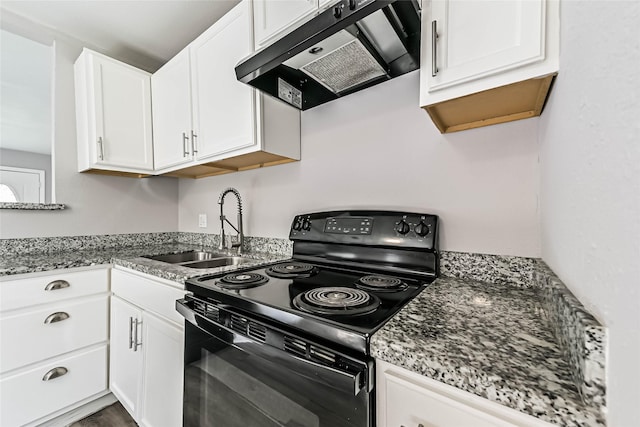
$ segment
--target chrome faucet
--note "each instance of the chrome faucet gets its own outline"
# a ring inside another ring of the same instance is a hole
[[[243,251],[243,245],[244,241],[242,217],[242,202],[240,194],[235,188],[227,188],[219,195],[218,203],[220,206],[220,220],[221,224],[220,241],[219,249],[237,248],[237,254],[241,255]],[[223,208],[224,204],[224,198],[228,193],[232,193],[236,196],[238,204],[237,228],[228,220],[224,214]],[[236,244],[229,241],[230,245],[228,247],[225,242],[226,238],[224,229],[225,221],[238,233]]]

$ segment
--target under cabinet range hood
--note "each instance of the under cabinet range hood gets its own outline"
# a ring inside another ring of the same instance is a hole
[[[235,68],[237,79],[302,110],[306,110],[417,69],[420,63],[420,14],[419,3],[414,0],[342,0],[275,42],[240,63]]]

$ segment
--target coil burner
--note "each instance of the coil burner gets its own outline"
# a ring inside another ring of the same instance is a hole
[[[377,297],[361,290],[343,287],[325,287],[311,290],[298,295],[294,299],[294,305],[301,310],[314,314],[335,315],[359,315],[371,313],[376,310],[381,303]]]
[[[397,278],[388,276],[376,275],[368,275],[360,278],[356,283],[357,288],[373,291],[390,291],[390,292],[403,290],[407,288],[407,284]]]
[[[289,278],[308,278],[318,273],[318,268],[306,263],[291,262],[271,266],[265,270],[268,275],[273,277],[286,279]]]
[[[242,273],[234,273],[226,275],[216,282],[217,285],[226,289],[245,289],[259,286],[267,283],[269,279],[265,276],[260,274],[248,272]]]

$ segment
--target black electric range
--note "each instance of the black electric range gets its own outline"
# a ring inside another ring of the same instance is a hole
[[[370,354],[369,341],[373,333],[438,276],[438,217],[427,214],[380,211],[334,211],[297,215],[291,224],[290,239],[294,242],[291,260],[257,268],[249,268],[191,279],[186,282],[186,290],[192,293],[176,303],[177,310],[185,317],[184,427],[216,426],[235,427],[303,426],[314,427],[375,427],[375,364]]]

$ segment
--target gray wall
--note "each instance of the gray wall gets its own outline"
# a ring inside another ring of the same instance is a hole
[[[56,39],[55,51],[56,59],[54,92],[55,101],[53,170],[56,202],[68,204],[68,209],[61,211],[34,211],[0,210],[0,238],[131,233],[169,231],[176,231],[178,227],[178,183],[176,179],[163,177],[139,179],[77,173],[76,134],[73,65],[83,46],[78,42],[57,34],[52,34],[37,26],[25,21],[3,22],[4,28],[27,37],[44,39],[48,37]]]
[[[51,203],[52,173],[52,157],[49,155],[15,150],[0,148],[0,165],[3,166],[18,167],[41,170],[45,171],[45,203]]]
[[[561,2],[561,69],[540,125],[542,257],[585,305],[609,329],[607,405],[609,409],[609,427],[623,427],[640,425],[640,286],[640,26],[640,3],[636,1]],[[593,30],[600,22],[602,31]]]
[[[440,134],[425,111],[419,108],[419,73],[415,72],[304,112],[302,116],[302,162],[196,180],[180,180],[180,231],[198,231],[198,213],[207,213],[209,220],[208,232],[219,232],[217,196],[225,187],[234,186],[241,192],[245,203],[246,232],[250,235],[287,238],[292,217],[297,213],[338,208],[376,208],[438,213],[442,220],[441,248],[449,250],[539,257],[539,225],[537,205],[539,175],[538,170],[537,118],[446,135]],[[230,205],[227,215],[235,216]]]

